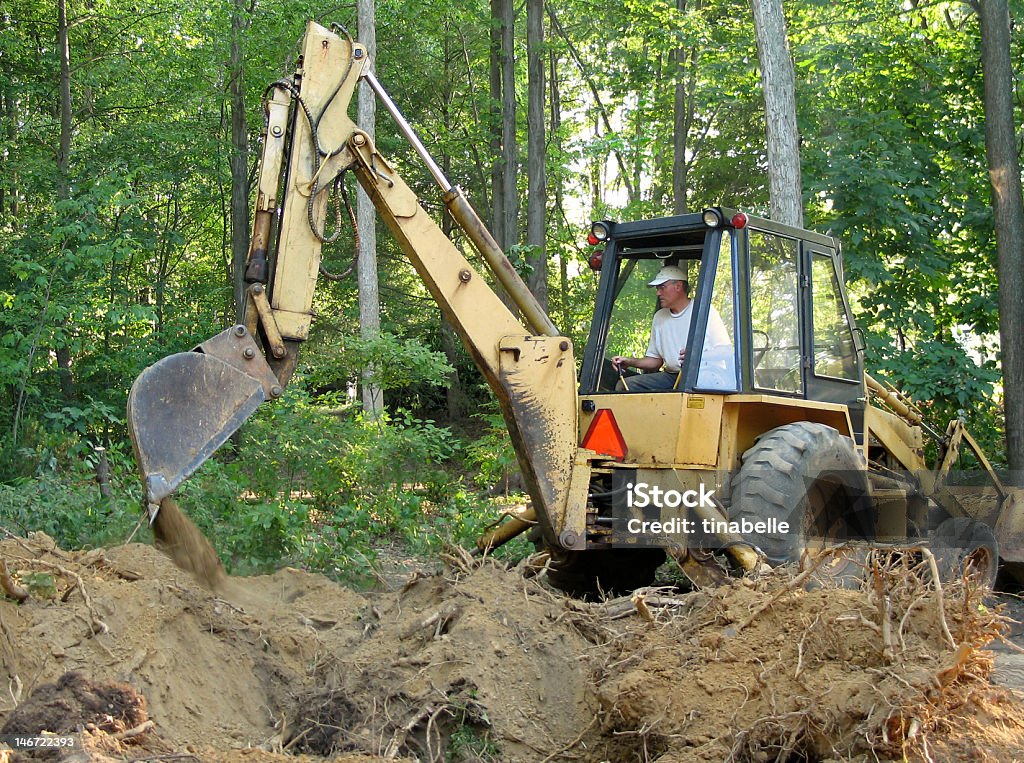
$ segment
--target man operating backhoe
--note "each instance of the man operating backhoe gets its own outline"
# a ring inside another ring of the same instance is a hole
[[[631,377],[627,384],[616,388],[632,391],[646,391],[669,390],[675,388],[685,356],[693,309],[685,273],[678,266],[666,265],[648,285],[656,290],[659,307],[653,318],[650,340],[644,357],[613,356],[611,362],[618,373],[625,368],[634,368],[647,372],[639,376]],[[731,340],[719,313],[712,306],[709,313],[701,373],[702,376],[722,376],[720,385],[730,389],[735,383],[731,370],[733,353]]]

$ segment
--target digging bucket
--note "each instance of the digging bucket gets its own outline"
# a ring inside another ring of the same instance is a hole
[[[228,439],[262,402],[281,395],[281,386],[252,336],[244,326],[238,325],[219,334],[190,351],[171,355],[146,368],[135,381],[129,395],[127,413],[129,431],[146,492],[147,503],[152,506],[168,496]]]

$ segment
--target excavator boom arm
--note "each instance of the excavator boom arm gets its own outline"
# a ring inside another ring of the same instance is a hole
[[[308,336],[330,190],[348,170],[353,172],[496,395],[505,418],[542,527],[551,540],[569,548],[583,548],[589,461],[576,445],[576,373],[571,341],[558,333],[462,193],[450,184],[370,70],[365,48],[312,22],[308,28],[296,78],[272,85],[246,278],[249,282],[244,322],[189,352],[167,358],[143,372],[133,386],[129,404],[129,425],[151,508],[191,474],[263,401],[279,396],[294,371],[300,345]],[[359,79],[367,81],[441,187],[446,206],[525,319],[526,327],[421,206],[418,198],[347,113]],[[177,445],[170,449],[165,443],[168,419],[176,422]],[[275,220],[277,244],[272,246]]]

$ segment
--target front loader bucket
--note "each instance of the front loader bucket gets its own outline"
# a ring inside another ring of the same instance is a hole
[[[235,326],[205,342],[194,350],[169,356],[144,370],[134,383],[129,395],[127,413],[129,431],[146,490],[147,503],[152,505],[169,495],[205,461],[245,420],[263,401],[280,395],[281,387],[251,335],[243,326]]]

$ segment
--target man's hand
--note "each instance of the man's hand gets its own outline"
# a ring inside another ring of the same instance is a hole
[[[632,359],[624,356],[615,355],[610,359],[614,369],[618,372],[622,373],[621,372],[624,368],[628,367],[627,361]]]
[[[681,369],[685,360],[686,352],[685,347],[679,351],[679,365]]]

